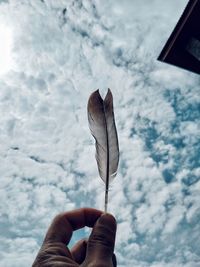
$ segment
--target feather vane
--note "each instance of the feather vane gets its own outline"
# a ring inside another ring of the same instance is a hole
[[[101,178],[105,183],[105,212],[107,212],[108,196],[108,192],[110,183],[113,180],[117,173],[118,164],[119,160],[119,149],[117,133],[114,116],[113,103],[113,96],[109,88],[107,94],[104,100],[102,98],[98,90],[92,93],[88,101],[88,118],[90,130],[95,140],[96,152],[96,158],[99,174]]]

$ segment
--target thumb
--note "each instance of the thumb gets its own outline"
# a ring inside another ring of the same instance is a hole
[[[115,242],[116,228],[116,221],[114,217],[112,215],[108,214],[103,214],[97,221],[93,228],[92,232],[88,240],[86,258],[86,262],[90,263],[95,262],[95,265],[104,266],[104,262],[107,266],[112,266],[112,260],[114,249]],[[107,264],[110,262],[110,265]]]

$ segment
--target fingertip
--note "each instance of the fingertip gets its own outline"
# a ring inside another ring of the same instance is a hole
[[[111,214],[109,213],[103,213],[98,220],[98,222],[103,223],[101,224],[106,224],[115,228],[116,230],[117,224],[115,217]]]
[[[79,264],[80,264],[85,260],[87,245],[87,239],[86,238],[79,241],[75,244],[71,250],[71,254],[74,260]]]
[[[116,221],[115,217],[111,214],[107,213],[103,213],[98,219],[95,224],[89,238],[87,243],[87,247],[86,260],[92,263],[95,259],[96,264],[98,260],[99,265],[97,266],[101,266],[100,263],[107,263],[112,260],[113,253],[115,244],[116,228]]]
[[[85,226],[92,227],[93,227],[96,222],[103,213],[103,211],[91,208],[85,207],[86,208],[82,208],[82,209],[84,216],[85,222]]]

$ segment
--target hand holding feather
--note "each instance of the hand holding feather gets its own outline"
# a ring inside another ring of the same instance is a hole
[[[99,93],[99,89],[91,94],[88,101],[88,118],[90,130],[95,140],[96,152],[96,158],[99,174],[101,178],[105,183],[105,212],[107,212],[108,198],[108,194],[110,182],[113,180],[117,173],[118,164],[119,160],[119,150],[117,133],[114,116],[113,105],[113,96],[109,88],[107,94],[104,100],[102,98]]]

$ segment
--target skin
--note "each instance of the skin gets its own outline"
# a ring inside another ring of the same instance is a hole
[[[33,267],[105,267],[117,267],[116,258],[114,254],[114,249],[116,230],[116,219],[111,215],[95,209],[87,208],[83,208],[81,209],[75,210],[57,215],[54,219],[48,230],[42,246],[32,266]],[[80,240],[71,250],[67,247],[74,231],[87,226],[93,228],[88,240]]]

